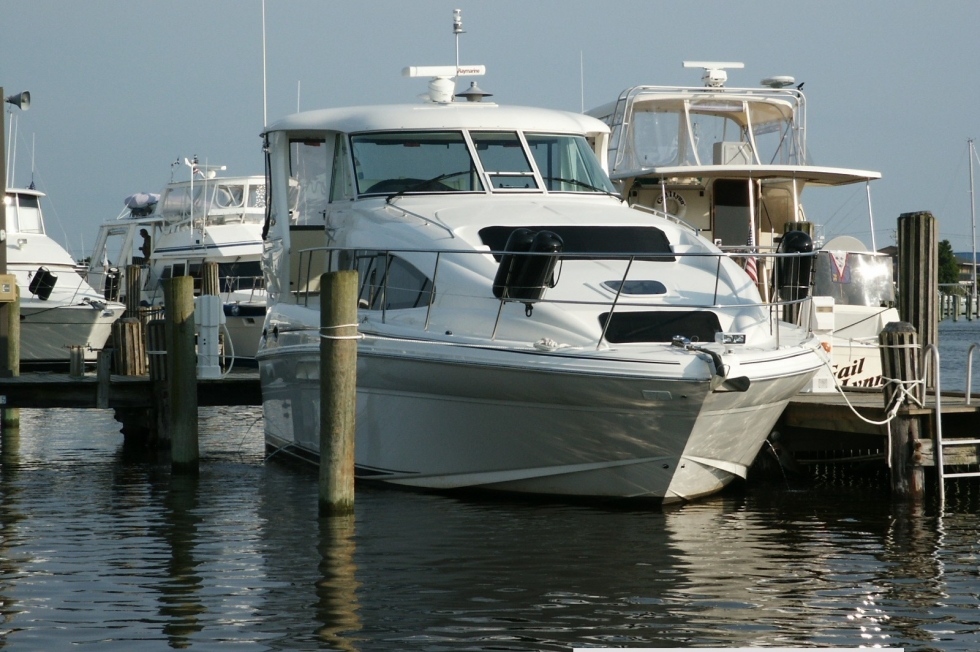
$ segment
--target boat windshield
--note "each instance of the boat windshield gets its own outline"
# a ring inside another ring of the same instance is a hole
[[[881,254],[831,251],[819,251],[815,260],[814,285],[814,296],[833,296],[836,304],[874,307],[889,306],[895,301],[892,258]]]
[[[584,137],[576,135],[527,134],[526,138],[533,157],[547,189],[551,191],[572,192],[591,192],[614,193],[614,189]]]
[[[419,192],[424,193],[483,191],[483,185],[462,132],[399,132],[352,135],[351,142],[358,194],[363,195]]]
[[[625,142],[624,160],[617,165],[617,170],[641,170],[659,166],[703,165],[794,164],[798,156],[798,145],[793,127],[793,109],[788,101],[744,101],[740,99],[704,99],[637,101]]]
[[[11,232],[44,234],[38,197],[31,195],[18,195],[8,194],[6,198],[8,227]]]

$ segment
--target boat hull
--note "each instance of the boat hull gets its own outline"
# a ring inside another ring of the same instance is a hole
[[[813,371],[756,384],[746,393],[711,393],[709,379],[658,378],[653,363],[646,374],[636,374],[637,361],[630,361],[631,373],[617,373],[611,364],[602,372],[546,368],[539,358],[524,364],[490,364],[402,355],[382,355],[361,350],[358,357],[356,477],[405,485],[442,489],[477,488],[528,493],[602,497],[642,497],[676,501],[713,493],[745,473],[789,398],[809,379]],[[315,461],[319,451],[319,359],[317,349],[297,347],[259,356],[268,447]]]
[[[42,302],[23,302],[21,308],[20,359],[22,364],[68,364],[70,360],[70,345],[84,345],[85,360],[93,362],[111,335],[113,322],[121,316],[125,308],[120,304],[111,304],[102,310],[87,304],[67,305],[36,305]]]

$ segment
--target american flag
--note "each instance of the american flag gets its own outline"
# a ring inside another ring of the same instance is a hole
[[[745,271],[754,282],[758,282],[757,258],[751,255],[746,258],[745,265]],[[747,243],[750,253],[751,253],[755,246],[754,230],[750,224],[748,232]]]

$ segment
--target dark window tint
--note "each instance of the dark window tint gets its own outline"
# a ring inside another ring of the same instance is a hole
[[[428,277],[404,259],[395,256],[374,252],[362,252],[355,257],[355,268],[359,271],[360,289],[358,298],[359,308],[375,310],[391,310],[415,308],[428,306],[431,294],[431,282]]]
[[[535,231],[546,230],[556,233],[563,242],[563,254],[668,254],[651,258],[663,262],[674,261],[669,240],[661,230],[655,227],[627,226],[620,227],[572,226],[530,226],[525,228]],[[495,252],[502,251],[512,231],[520,227],[502,226],[491,226],[480,230],[479,234],[483,243]]]
[[[606,340],[611,343],[669,342],[676,336],[683,336],[693,341],[713,342],[716,333],[722,331],[716,314],[708,311],[647,311],[645,312],[626,312],[614,313],[606,331]],[[599,316],[600,325],[605,326],[610,313],[604,313]]]

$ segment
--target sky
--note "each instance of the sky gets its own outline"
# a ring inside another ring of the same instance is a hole
[[[819,2],[662,0],[604,3],[575,0],[387,1],[265,0],[266,91],[263,95],[262,0],[1,0],[0,81],[6,96],[29,89],[33,98],[30,110],[3,113],[14,186],[34,184],[47,195],[44,207],[48,233],[79,258],[89,254],[101,221],[117,217],[127,196],[139,191],[160,192],[171,178],[171,164],[194,156],[239,175],[262,173],[261,141],[264,107],[270,123],[297,110],[368,104],[416,102],[427,81],[400,76],[407,65],[451,65],[456,60],[451,11],[461,8],[465,32],[460,38],[460,62],[488,66],[478,84],[499,103],[579,111],[610,102],[631,85],[699,85],[700,70],[683,69],[683,60],[743,61],[745,69],[729,71],[729,86],[756,86],[764,76],[791,75],[806,85],[808,150],[813,164],[881,171],[882,179],[871,184],[877,248],[894,242],[897,216],[926,209],[938,217],[940,233],[958,251],[973,250],[967,139],[980,135],[980,1],[945,0],[941,2],[825,0]],[[803,197],[808,216],[825,238],[848,233],[872,245],[864,185],[832,190],[810,189]],[[188,167],[174,167],[174,179],[188,179]]]

